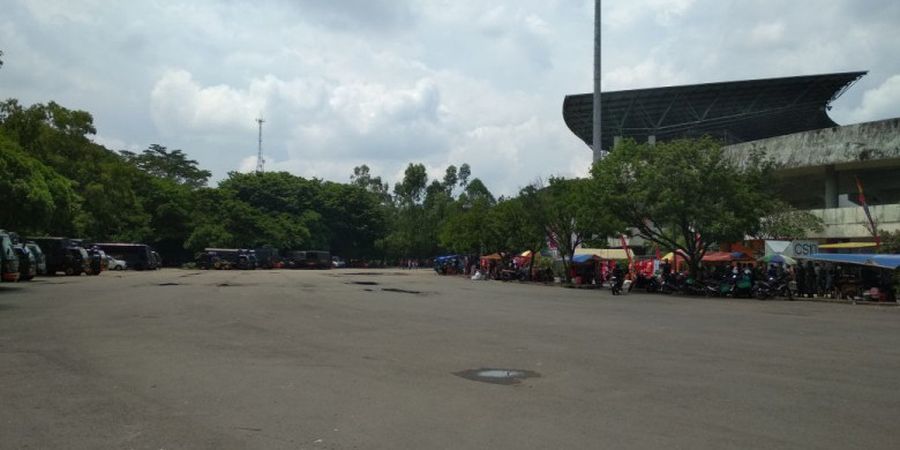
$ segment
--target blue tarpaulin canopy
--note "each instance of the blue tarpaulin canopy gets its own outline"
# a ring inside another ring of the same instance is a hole
[[[799,259],[837,263],[848,264],[854,264],[893,270],[900,268],[900,255],[894,254],[833,254],[817,253],[802,257],[796,257]]]
[[[578,264],[584,264],[589,261],[601,259],[598,256],[590,254],[582,254],[580,255],[574,255],[571,262]]]

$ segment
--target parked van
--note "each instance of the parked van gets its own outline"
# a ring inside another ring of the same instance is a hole
[[[148,245],[131,243],[95,243],[94,245],[98,247],[106,253],[116,259],[125,261],[128,268],[136,270],[152,270],[158,268],[158,262],[153,255],[153,250]]]
[[[20,271],[19,281],[29,281],[35,277],[37,273],[37,266],[35,257],[24,244],[16,244],[13,248],[19,260],[19,273]]]
[[[0,230],[0,279],[5,282],[17,282],[20,276],[19,269],[19,260],[14,250],[12,241],[8,233]]]
[[[33,241],[28,241],[24,244],[29,250],[35,259],[36,269],[37,275],[47,275],[46,257],[42,252],[39,246]]]
[[[85,243],[83,239],[73,239],[70,241],[77,246],[83,248],[88,255],[87,262],[85,266],[85,273],[89,275],[98,275],[107,268],[106,254],[95,245]]]

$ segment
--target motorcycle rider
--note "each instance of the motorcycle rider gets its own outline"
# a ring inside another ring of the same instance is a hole
[[[611,288],[613,294],[616,295],[620,294],[621,292],[624,281],[624,271],[620,263],[616,263],[615,267],[612,272],[613,280],[613,284]]]

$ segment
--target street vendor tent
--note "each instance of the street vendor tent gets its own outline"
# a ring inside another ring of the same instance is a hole
[[[670,262],[676,259],[676,253],[674,252],[669,252],[660,259],[667,261],[671,261]],[[677,252],[677,259],[682,260],[686,260],[687,258],[686,254],[683,251],[679,250]]]
[[[602,259],[599,256],[590,254],[576,254],[572,259],[573,264],[584,264],[588,263],[592,261],[598,261]]]
[[[482,261],[483,260],[498,260],[496,261],[502,260],[502,258],[497,252],[493,254],[481,256]]]
[[[625,260],[629,259],[629,256],[625,249],[610,249],[588,248],[576,248],[574,254],[577,255],[595,255],[602,259],[609,260]]]
[[[754,262],[753,258],[742,252],[708,252],[702,259],[703,262]]]
[[[894,254],[835,254],[817,253],[803,257],[798,257],[798,259],[845,264],[853,264],[886,269],[893,270],[900,268],[900,255]]]

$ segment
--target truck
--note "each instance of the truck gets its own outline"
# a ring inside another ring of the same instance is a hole
[[[289,252],[285,262],[287,267],[295,269],[328,269],[332,268],[332,260],[329,251],[313,250],[307,250],[305,251],[293,251]]]
[[[198,267],[202,269],[226,269],[255,270],[257,263],[254,250],[245,249],[223,248],[206,248],[203,252],[198,255],[197,260]]]

